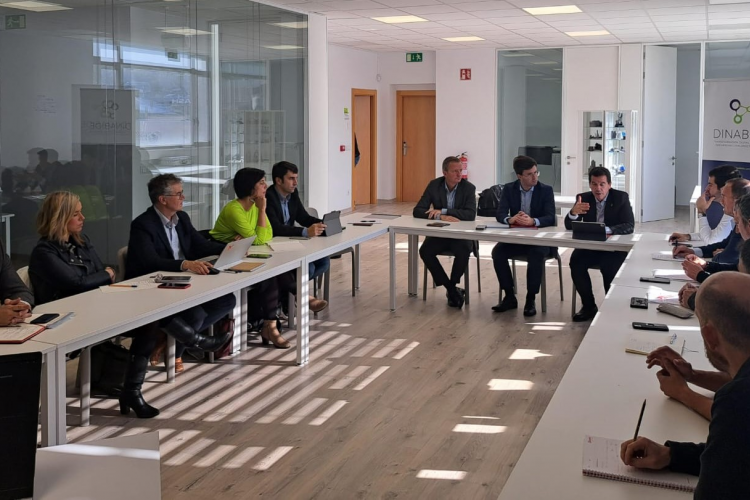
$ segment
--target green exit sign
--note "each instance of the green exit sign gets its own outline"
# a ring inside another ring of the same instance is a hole
[[[5,15],[5,30],[20,29],[26,29],[26,22],[25,15]]]
[[[406,62],[422,62],[423,60],[423,53],[406,53]]]

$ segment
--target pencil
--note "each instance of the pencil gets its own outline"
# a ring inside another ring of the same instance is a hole
[[[638,438],[639,430],[642,420],[645,409],[646,403],[646,399],[644,399],[637,424],[633,440],[635,440]]]
[[[111,284],[110,287],[115,287],[132,288],[137,288],[137,285],[118,284]]]

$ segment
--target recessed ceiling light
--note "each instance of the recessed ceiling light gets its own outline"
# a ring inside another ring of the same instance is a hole
[[[407,23],[426,22],[430,22],[426,19],[424,19],[417,16],[407,15],[403,16],[374,17],[370,19],[389,24]]]
[[[308,27],[308,23],[305,21],[301,21],[297,22],[284,22],[272,23],[268,23],[269,25],[276,26],[284,28],[299,29],[304,29]]]
[[[464,42],[481,41],[485,40],[485,39],[475,36],[465,36],[463,37],[452,37],[442,38],[442,41],[443,40],[451,42]]]
[[[610,35],[610,33],[606,30],[596,30],[592,31],[583,31],[569,32],[565,32],[566,35],[573,37],[601,36]]]
[[[7,7],[22,10],[26,10],[36,12],[61,11],[62,10],[72,10],[71,8],[56,4],[33,0],[26,0],[28,1],[9,2],[0,4],[0,7]]]
[[[558,62],[554,61],[532,61],[529,63],[536,65],[555,65],[559,64]]]
[[[523,10],[532,15],[538,16],[543,15],[563,14],[582,13],[581,9],[574,5],[568,5],[564,6],[537,7],[529,8],[523,8]]]
[[[300,49],[304,48],[302,46],[288,45],[273,45],[271,46],[263,46],[264,48],[276,50],[289,50]]]
[[[505,57],[533,57],[533,55],[528,53],[518,52],[501,52],[501,54]]]
[[[158,28],[164,33],[186,36],[207,35],[211,35],[211,32],[196,29],[187,27],[162,27]]]

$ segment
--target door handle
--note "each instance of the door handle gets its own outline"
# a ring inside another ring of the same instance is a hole
[[[574,156],[566,156],[566,159],[573,159],[577,157]]]
[[[402,156],[406,156],[407,154],[408,146],[406,141],[403,141],[402,146]]]

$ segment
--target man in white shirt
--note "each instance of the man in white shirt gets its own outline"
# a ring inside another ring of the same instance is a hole
[[[699,233],[673,233],[670,237],[670,241],[674,242],[695,241],[708,245],[720,242],[727,238],[734,228],[734,221],[732,216],[724,213],[718,225],[712,229],[709,224],[706,212],[713,202],[721,199],[720,192],[728,180],[743,177],[734,165],[723,165],[712,169],[709,173],[708,184],[704,192],[696,201],[696,209],[698,213]]]

